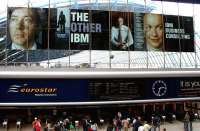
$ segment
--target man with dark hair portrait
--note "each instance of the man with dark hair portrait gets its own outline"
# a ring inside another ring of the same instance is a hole
[[[124,18],[120,16],[120,18],[119,16],[117,20],[117,24],[116,26],[112,26],[111,33],[111,41],[113,49],[126,50],[132,45],[133,45],[133,39],[132,34],[128,26],[124,25]]]
[[[151,14],[149,13],[144,15],[144,30],[146,45],[147,50],[150,51],[162,51],[163,49],[163,22],[162,15],[158,14]]]
[[[38,32],[39,24],[39,18],[37,10],[32,8],[18,7],[16,8],[11,8],[8,13],[9,13],[9,21],[8,25],[9,29],[8,30],[10,34],[11,42],[12,42],[8,47],[9,49],[14,50],[25,50],[25,49],[29,50],[33,50],[40,49],[41,47],[41,45],[37,42],[36,41],[36,37]]]

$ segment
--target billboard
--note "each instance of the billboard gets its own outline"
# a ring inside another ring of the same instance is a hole
[[[149,13],[127,12],[96,10],[87,10],[63,8],[36,8],[14,7],[8,7],[7,29],[3,29],[2,33],[6,33],[5,38],[1,44],[0,42],[0,49],[4,52],[1,56],[2,64],[4,61],[11,62],[34,62],[57,58],[61,58],[85,50],[116,51],[145,51],[180,52],[194,52],[194,36],[193,17],[185,16],[166,15]]]
[[[189,98],[196,97],[200,96],[200,78],[141,78],[127,79],[122,79],[0,79],[1,84],[0,93],[0,103],[5,103],[36,102],[79,102],[102,101],[113,101],[136,100],[164,99],[173,98]]]
[[[30,8],[8,7],[8,40],[6,48],[12,50],[22,50],[26,49],[31,50],[45,49],[82,50],[117,50],[128,51],[126,50],[135,51],[171,51],[194,52],[194,40],[193,17],[167,15],[147,13],[122,12],[114,11],[83,10],[77,9],[69,9],[61,8],[57,9],[53,8],[49,10],[46,8]]]
[[[26,50],[26,49],[30,50],[51,49],[68,49],[69,47],[69,41],[68,43],[69,35],[69,21],[66,21],[67,17],[69,17],[69,10],[65,9],[66,8],[61,9],[51,8],[50,10],[47,8],[31,8],[13,7],[9,7],[8,10],[8,22],[7,26],[8,34],[7,32],[8,41],[6,47],[7,49],[12,50]],[[50,14],[52,15],[47,15]]]
[[[121,12],[113,11],[107,12],[109,11],[81,10],[71,10],[71,49],[82,50],[88,49],[95,50],[108,50],[133,51],[169,51],[180,52],[178,51],[187,52],[194,52],[194,38],[193,19],[192,17],[167,15],[147,13]]]

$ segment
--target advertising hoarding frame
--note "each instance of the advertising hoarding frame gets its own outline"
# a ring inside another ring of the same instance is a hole
[[[38,79],[58,79],[62,78],[70,80],[83,79],[99,79],[106,78],[110,79],[117,78],[153,78],[161,78],[159,79],[165,78],[176,79],[177,77],[181,78],[192,77],[199,77],[200,73],[200,71],[199,70],[189,69],[184,69],[162,70],[129,70],[123,69],[125,70],[115,69],[110,70],[106,69],[92,69],[73,70],[73,69],[64,71],[63,69],[52,70],[50,69],[35,70],[15,68],[5,68],[5,70],[0,72],[0,78],[3,79],[21,79],[25,78]],[[1,107],[12,106],[62,106],[83,105],[93,105],[126,104],[131,104],[152,103],[172,102],[189,101],[199,101],[200,97],[181,97],[177,98],[165,98],[159,99],[155,98],[151,99],[147,99],[123,100],[104,100],[96,101],[98,100],[93,101],[69,102],[1,102],[0,105]]]

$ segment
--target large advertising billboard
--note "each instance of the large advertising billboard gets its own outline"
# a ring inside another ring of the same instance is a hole
[[[120,12],[114,11],[98,11],[90,10],[90,12],[87,10],[71,10],[71,41],[72,49],[82,50],[86,49],[99,50],[109,50],[134,51],[169,51],[180,52],[178,51],[187,52],[194,52],[194,40],[193,19],[192,17],[178,16],[167,15],[147,13]],[[76,19],[82,18],[77,23]]]
[[[89,10],[62,8],[36,8],[14,7],[8,7],[7,28],[3,28],[2,33],[6,37],[0,42],[1,58],[0,57],[2,63],[7,62],[35,62],[49,60],[57,58],[61,58],[84,51],[112,51],[116,52],[125,51],[140,51],[147,52],[145,51],[170,52],[194,52],[194,36],[193,17],[157,14],[149,13],[129,12],[94,10]],[[126,55],[128,60],[128,55]]]
[[[117,50],[128,51],[126,50],[135,51],[157,51],[194,52],[194,38],[193,19],[192,17],[167,15],[147,13],[121,12],[115,11],[82,10],[78,9],[67,9],[63,8],[57,9],[52,8],[49,10],[46,8],[30,8],[8,7],[8,40],[6,48],[10,50],[30,50],[47,49],[80,50]]]
[[[0,103],[5,103],[36,102],[79,102],[102,101],[113,101],[136,100],[161,99],[178,98],[185,98],[200,97],[200,78],[141,78],[127,79],[123,79],[0,79],[1,84],[0,93]]]

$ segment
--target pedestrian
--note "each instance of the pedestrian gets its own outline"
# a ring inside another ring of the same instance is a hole
[[[160,131],[160,127],[161,121],[159,116],[155,116],[154,118],[153,116],[153,126],[155,131],[156,131],[157,127],[159,131]]]
[[[113,131],[118,131],[117,122],[117,120],[115,119],[113,119]]]
[[[135,119],[137,118],[133,118],[132,125],[132,131],[135,131],[135,124],[137,120]]]
[[[147,121],[144,121],[144,131],[149,131],[151,128],[150,123],[149,125]]]
[[[187,111],[184,117],[184,131],[189,131],[189,126],[190,120],[190,116],[188,112]]]
[[[49,124],[48,120],[46,120],[45,125],[44,131],[48,131],[49,129]]]
[[[139,115],[134,125],[134,131],[138,131],[139,127],[143,125],[142,124],[141,117]]]
[[[72,131],[74,128],[75,130],[75,128],[72,122],[70,120],[69,131]]]
[[[92,121],[91,126],[92,131],[97,131],[98,126],[97,125],[96,123]]]
[[[121,131],[122,126],[122,122],[120,118],[118,118],[116,122],[118,123],[116,123],[117,125],[117,130],[120,131]]]
[[[88,121],[85,117],[85,119],[83,119],[83,124],[82,122],[83,130],[83,131],[87,131],[88,129]]]
[[[190,117],[189,122],[189,127],[190,129],[188,130],[193,131],[193,127],[192,126],[193,124],[192,123],[194,119],[194,111],[190,111],[189,114]]]
[[[113,122],[111,121],[108,122],[107,131],[113,131]]]
[[[129,125],[129,123],[128,119],[129,118],[125,119],[122,121],[123,125],[123,127],[124,131],[128,131]]]
[[[38,117],[35,117],[33,122],[32,123],[33,131],[40,131],[41,126],[40,121],[40,119],[36,118]]]
[[[144,131],[144,126],[140,125],[142,126],[139,126],[138,131]]]

